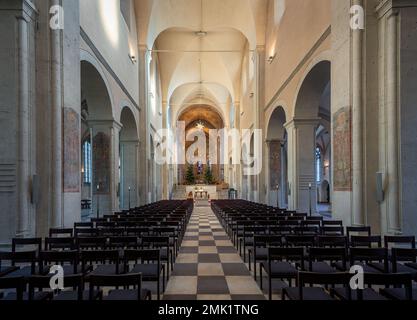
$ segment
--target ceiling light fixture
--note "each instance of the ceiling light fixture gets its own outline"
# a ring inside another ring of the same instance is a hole
[[[129,57],[133,64],[134,62],[134,65],[137,61],[136,57],[133,55],[129,54]]]
[[[207,35],[207,32],[201,30],[194,33],[197,35],[195,36],[204,37]]]

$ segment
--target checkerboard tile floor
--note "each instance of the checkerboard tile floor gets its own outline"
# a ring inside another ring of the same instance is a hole
[[[164,296],[164,300],[263,300],[265,297],[231,242],[210,207],[195,207],[183,241],[182,246]]]

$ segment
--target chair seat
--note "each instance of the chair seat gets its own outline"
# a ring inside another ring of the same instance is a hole
[[[53,298],[54,301],[77,301],[78,299],[78,292],[76,291],[63,291]],[[90,300],[90,294],[89,290],[84,290],[83,292],[82,301],[86,301]],[[100,291],[95,290],[93,294],[93,300],[98,300],[99,298],[102,294],[102,292]]]
[[[142,275],[143,280],[151,278],[158,278],[160,275],[162,270],[162,266],[160,266],[158,271],[158,264],[136,264],[138,265],[134,265],[130,273],[141,273]]]
[[[329,293],[324,290],[324,288],[318,287],[307,287],[303,288],[303,300],[318,301],[322,301],[335,300]],[[291,287],[287,288],[283,288],[283,294],[286,293],[287,297],[291,300],[300,300],[300,291],[298,287]]]
[[[146,289],[142,289],[141,296],[139,300],[138,297],[138,290],[111,290],[107,296],[103,298],[103,300],[118,301],[129,301],[146,300],[146,299],[151,297],[151,295],[150,291]]]
[[[34,297],[34,301],[40,301],[51,300],[53,296],[52,292],[35,292]],[[17,294],[15,293],[10,293],[6,295],[2,300],[7,301],[16,301],[17,299]],[[26,292],[24,292],[23,295],[23,300],[28,301],[29,299],[29,294]]]
[[[417,263],[406,263],[405,265],[409,267],[417,270]]]
[[[383,300],[381,301],[388,300],[388,299],[383,296],[379,294],[374,290],[370,288],[365,288],[363,291],[363,300],[376,301]],[[330,290],[336,295],[336,296],[342,300],[348,300],[347,288],[334,288]],[[358,300],[357,290],[352,290],[351,293],[352,300]]]
[[[267,274],[268,274],[272,277],[276,277],[281,278],[279,277],[285,278],[289,277],[293,278],[297,277],[298,273],[298,272],[297,268],[292,265],[291,263],[287,262],[272,262],[271,265],[271,270],[269,270],[269,265],[266,263],[263,264],[263,266]]]
[[[36,273],[32,274],[32,268],[29,266],[25,266],[20,268],[19,268],[14,271],[10,272],[5,275],[5,277],[19,277],[21,276],[25,278],[28,278],[35,274],[35,275],[40,273],[40,271],[38,267],[35,268],[35,272]]]
[[[397,263],[396,265],[397,269],[397,273],[408,273],[412,274],[413,278],[416,279],[417,279],[417,270],[407,266],[400,263]],[[370,266],[376,269],[381,272],[384,272],[384,264],[382,263],[370,263]],[[389,269],[390,274],[392,271],[392,267],[390,264]]]
[[[406,294],[405,289],[401,288],[385,288],[380,290],[380,293],[384,296],[390,299],[395,300],[407,300],[406,298]],[[416,301],[417,299],[417,289],[413,289],[412,292],[412,300]]]
[[[18,270],[18,267],[14,266],[4,266],[0,268],[0,277],[1,277],[11,272]]]
[[[312,265],[312,270],[310,270],[310,266],[309,262],[304,262],[304,270],[307,270],[311,272],[322,273],[333,273],[337,271],[337,270],[328,264],[329,263],[318,261],[320,262],[313,262]]]
[[[94,268],[95,269],[88,274],[91,275],[112,275],[124,273],[123,272],[124,265],[120,264],[119,266],[118,273],[116,271],[116,265],[114,264],[107,264],[105,265],[98,265]]]

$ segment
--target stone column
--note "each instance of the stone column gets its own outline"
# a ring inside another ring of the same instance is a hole
[[[138,206],[137,191],[138,188],[137,183],[137,167],[138,162],[137,161],[139,144],[139,140],[132,140],[130,141],[124,140],[120,142],[120,150],[121,166],[120,189],[121,209],[129,209],[129,187],[130,189],[130,200],[131,208]]]
[[[317,197],[315,173],[315,166],[316,130],[319,123],[319,119],[295,119],[285,124],[288,135],[288,162],[292,164],[289,169],[289,179],[291,194],[289,197],[289,209],[301,212],[309,213],[310,208],[309,199],[309,185],[312,184],[311,195],[311,203],[312,213],[316,212]]]
[[[28,234],[29,228],[29,168],[29,83],[29,71],[28,56],[29,52],[28,43],[28,21],[23,15],[17,17],[19,46],[18,49],[18,57],[19,75],[18,79],[19,87],[18,94],[19,98],[18,103],[18,129],[17,133],[18,137],[17,181],[17,191],[18,197],[17,201],[18,213],[18,220],[16,236],[23,237]]]
[[[364,140],[363,129],[363,115],[364,111],[363,104],[363,34],[364,30],[352,30],[352,57],[352,118],[352,175],[352,225],[356,225],[360,226],[366,224],[366,219],[364,209],[364,191],[363,150]],[[359,5],[363,7],[363,0],[354,0],[354,4]]]
[[[388,232],[399,232],[401,229],[401,219],[399,203],[399,180],[400,176],[398,158],[399,158],[398,115],[398,96],[398,43],[398,10],[392,10],[387,18],[387,55],[386,59],[387,67],[387,91],[386,95],[387,119],[387,171],[387,193],[388,197],[387,201],[388,207]]]
[[[140,196],[140,205],[145,205],[148,201],[148,186],[149,182],[148,163],[148,155],[147,150],[150,150],[149,145],[149,125],[148,116],[149,96],[148,91],[149,59],[150,55],[146,45],[140,45],[138,50],[139,54],[138,64],[139,62],[139,98],[140,112],[139,131],[140,135],[139,156],[139,176],[140,184],[139,182]]]
[[[62,174],[63,170],[62,161],[62,141],[63,137],[62,128],[62,110],[63,106],[62,95],[62,64],[63,60],[62,55],[62,30],[57,29],[50,32],[51,54],[51,116],[52,120],[51,141],[52,139],[51,148],[51,174],[52,178],[51,189],[52,196],[51,215],[51,227],[63,227],[63,221],[62,190],[63,183]],[[50,6],[61,5],[60,0],[50,0]]]

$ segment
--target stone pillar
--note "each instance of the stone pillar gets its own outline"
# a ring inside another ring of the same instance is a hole
[[[18,73],[19,71],[18,82],[19,86],[18,93],[18,126],[17,133],[18,137],[17,178],[17,190],[18,196],[17,200],[18,216],[18,222],[16,236],[23,237],[27,235],[29,231],[29,202],[30,200],[29,193],[29,116],[30,112],[29,107],[30,92],[29,73],[29,65],[28,56],[29,52],[28,43],[28,21],[25,15],[17,16],[18,32]]]
[[[316,213],[317,195],[316,189],[315,166],[316,130],[319,123],[319,119],[295,119],[285,124],[288,135],[288,162],[292,164],[289,171],[289,181],[291,193],[289,197],[289,208],[300,212],[309,213],[310,208],[309,199],[309,184],[312,184],[311,195],[311,203],[312,213]]]
[[[256,103],[255,108],[255,128],[259,129],[263,129],[265,127],[264,125],[265,85],[265,69],[266,53],[264,45],[258,45],[256,51],[256,57],[255,70],[256,68],[255,79],[256,83],[255,86]],[[253,189],[254,195],[253,199],[255,202],[266,203],[268,198],[266,193],[266,189],[267,183],[265,180],[265,175],[263,174],[266,170],[265,166],[267,162],[266,159],[268,157],[267,152],[266,145],[262,143],[262,159],[261,163],[263,167],[260,174],[254,177]]]
[[[51,111],[52,123],[51,138],[52,142],[51,149],[51,176],[52,180],[51,189],[52,196],[51,215],[51,227],[62,227],[64,222],[63,216],[62,195],[62,189],[63,183],[62,174],[63,170],[62,161],[62,140],[63,136],[62,131],[62,110],[63,106],[62,95],[62,64],[63,62],[61,46],[62,48],[62,30],[58,29],[56,30],[51,30],[50,36],[51,64]],[[50,0],[50,6],[60,5],[60,0]]]
[[[148,191],[149,179],[150,177],[148,171],[148,150],[150,150],[149,141],[149,128],[148,113],[149,99],[148,88],[149,62],[150,54],[146,45],[139,45],[139,57],[138,61],[139,65],[139,103],[140,107],[139,134],[140,141],[139,150],[139,173],[140,205],[145,205],[148,201]]]
[[[356,225],[361,226],[366,224],[366,218],[364,210],[364,191],[363,148],[364,142],[363,129],[363,115],[364,111],[363,102],[363,36],[363,30],[358,29],[353,31],[352,38],[353,36],[352,45],[352,116],[352,200],[352,225]],[[354,0],[354,4],[359,5],[363,7],[363,0]]]
[[[138,191],[137,178],[138,156],[139,140],[126,141],[128,140],[120,141],[121,174],[120,181],[120,197],[121,209],[126,210],[138,206],[137,189]],[[129,207],[129,187],[130,189],[130,208]]]
[[[399,49],[400,37],[399,39],[400,25],[399,10],[393,7],[395,1],[383,3],[377,10],[379,16],[380,32],[380,46],[381,50],[380,55],[380,84],[382,96],[380,106],[380,171],[384,173],[385,201],[381,203],[382,228],[384,232],[393,234],[402,232],[402,216],[400,204],[401,191],[400,188],[400,166],[399,161],[400,149],[399,126],[400,98],[399,87],[400,81]]]

